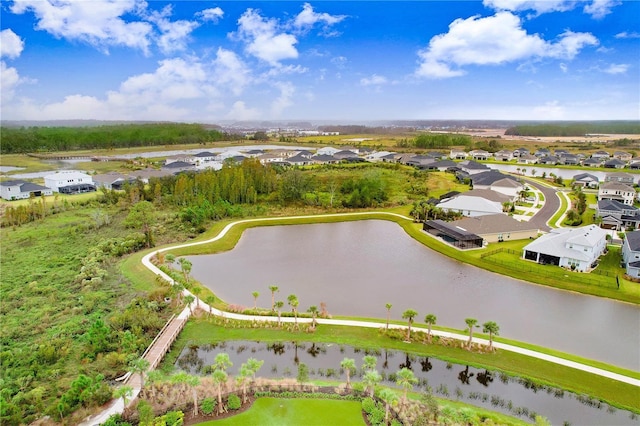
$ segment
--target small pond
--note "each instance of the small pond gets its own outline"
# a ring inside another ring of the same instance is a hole
[[[426,391],[429,387],[435,396],[461,401],[514,416],[533,423],[536,413],[548,418],[553,425],[639,425],[637,415],[627,411],[616,409],[593,399],[550,387],[536,385],[526,380],[508,376],[501,373],[478,369],[464,365],[451,364],[437,359],[417,356],[398,351],[384,350],[369,351],[347,346],[311,343],[265,343],[249,341],[233,341],[198,347],[186,345],[176,362],[176,368],[199,375],[204,367],[213,364],[216,354],[227,353],[234,365],[229,370],[232,377],[236,374],[241,364],[252,358],[265,361],[258,376],[269,378],[297,377],[297,364],[303,363],[309,366],[310,379],[329,379],[339,381],[346,380],[339,363],[345,358],[353,358],[360,369],[364,355],[374,355],[378,360],[377,367],[387,385],[394,385],[394,374],[403,367],[411,369],[420,381],[414,391]],[[360,371],[352,379],[360,382]]]

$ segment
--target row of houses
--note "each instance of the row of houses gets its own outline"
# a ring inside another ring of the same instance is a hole
[[[539,148],[535,152],[531,152],[526,148],[520,148],[513,150],[502,150],[492,153],[485,150],[479,149],[467,151],[460,149],[452,149],[449,154],[449,158],[457,160],[473,159],[477,161],[482,160],[484,161],[492,159],[505,162],[514,160],[520,164],[570,165],[580,165],[594,167],[600,167],[620,169],[627,167],[634,168],[640,168],[640,157],[634,157],[629,153],[622,151],[617,151],[612,154],[603,150],[594,152],[590,155],[579,153],[571,153],[565,150],[559,149],[552,152],[546,148]]]

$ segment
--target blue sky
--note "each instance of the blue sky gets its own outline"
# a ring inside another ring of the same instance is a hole
[[[592,120],[597,119],[640,119],[640,1],[608,0],[373,1],[284,1],[254,2],[103,0],[3,0],[1,4],[1,112],[3,120],[99,119],[104,120],[161,120],[216,123],[225,120],[334,120],[358,122],[368,120],[401,119]]]

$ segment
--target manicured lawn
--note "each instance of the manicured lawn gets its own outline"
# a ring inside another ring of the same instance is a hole
[[[214,420],[202,423],[200,425],[236,425],[243,426],[256,425],[267,426],[304,425],[309,426],[316,425],[320,426],[329,425],[365,425],[362,414],[360,402],[331,400],[258,398],[250,409],[238,415],[219,420]]]

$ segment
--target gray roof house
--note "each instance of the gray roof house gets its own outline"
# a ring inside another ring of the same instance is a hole
[[[634,231],[632,232],[627,232],[622,247],[622,259],[624,263],[627,275],[636,280],[640,280],[640,231]]]
[[[47,196],[53,194],[53,190],[47,187],[22,180],[10,180],[6,181],[0,182],[0,197],[6,200],[12,200],[27,199],[32,196],[36,197],[44,195]]]
[[[608,152],[603,150],[601,150],[594,152],[591,156],[591,158],[595,158],[603,160],[605,160],[611,157],[611,156]]]
[[[601,228],[620,230],[625,229],[638,229],[640,222],[640,210],[635,206],[623,204],[620,201],[608,199],[604,199],[597,202],[597,214],[601,219]]]
[[[479,163],[472,160],[465,160],[458,164],[459,168],[470,175],[474,175],[480,173],[491,170],[489,167],[484,164]]]
[[[584,167],[585,166],[592,167],[601,167],[602,165],[602,161],[600,158],[596,158],[592,157],[587,159],[586,158],[583,162]]]
[[[529,224],[529,222],[521,222],[509,216],[502,214],[488,215],[469,217],[450,222],[452,226],[472,233],[481,236],[486,243],[490,243],[514,240],[534,238],[537,237],[539,231],[536,227]]]
[[[612,173],[608,173],[605,177],[605,182],[618,182],[630,185],[634,184],[635,175],[630,173],[620,172],[616,172]]]
[[[437,207],[441,208],[444,211],[458,212],[465,216],[479,216],[491,214],[503,214],[503,208],[502,203],[488,200],[481,197],[467,196],[463,193],[454,198],[448,199],[438,204]]]
[[[581,272],[588,272],[597,265],[597,260],[603,253],[606,247],[606,240],[607,232],[595,225],[589,225],[584,227],[574,228],[560,228],[554,229],[530,243],[523,248],[523,258],[542,264],[549,264],[572,269]]]
[[[594,175],[587,173],[582,173],[574,176],[572,186],[579,186],[591,188],[597,188],[599,183],[599,178]]]
[[[607,168],[612,168],[621,169],[625,167],[626,167],[627,163],[624,161],[614,158],[613,158],[606,161],[605,160],[604,167]]]
[[[487,189],[499,192],[507,195],[514,198],[518,193],[524,189],[524,185],[519,182],[516,178],[510,175],[503,174],[496,170],[489,170],[489,171],[471,176],[472,183],[474,189]]]
[[[622,202],[628,205],[633,205],[636,195],[636,191],[632,186],[625,184],[617,182],[606,182],[599,186],[598,195],[598,200],[609,199],[617,200]]]

